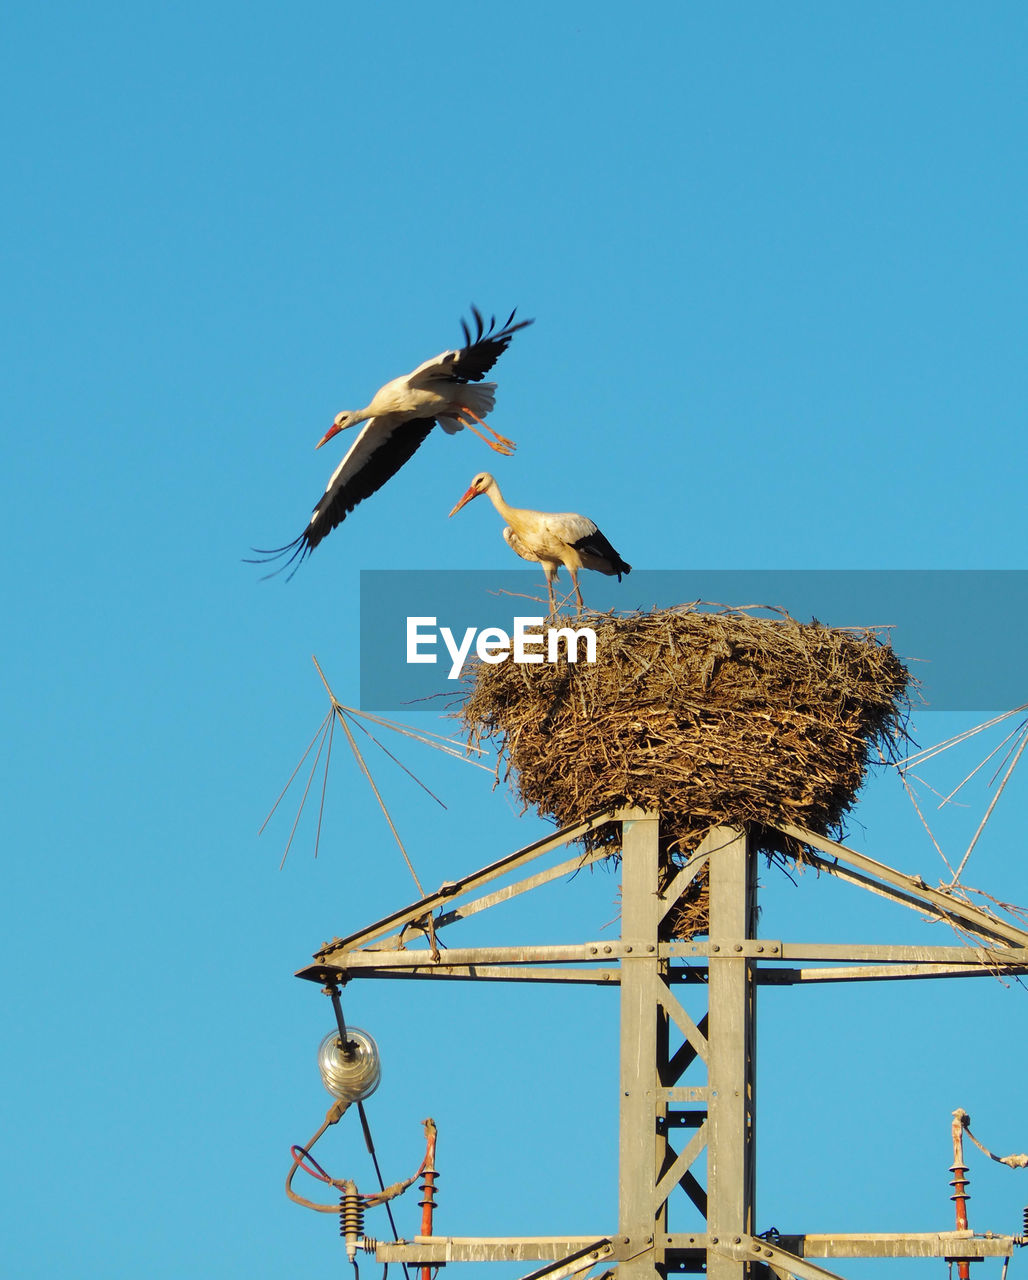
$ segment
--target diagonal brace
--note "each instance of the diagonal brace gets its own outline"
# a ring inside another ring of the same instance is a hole
[[[708,1121],[704,1120],[688,1144],[676,1158],[671,1166],[660,1179],[654,1194],[654,1208],[655,1212],[666,1202],[673,1189],[683,1180],[687,1171],[707,1145],[708,1135]]]
[[[706,1037],[665,983],[657,979],[657,1001],[667,1014],[676,1024],[688,1043],[705,1063],[708,1061],[708,1041]]]
[[[1028,932],[999,919],[945,891],[929,888],[921,878],[903,873],[828,838],[787,822],[776,825],[781,832],[817,849],[915,899],[920,907],[983,936],[995,938],[1014,946],[1028,946]]]
[[[745,1236],[732,1241],[711,1239],[709,1247],[711,1251],[723,1257],[742,1262],[761,1262],[780,1276],[792,1277],[796,1280],[844,1280],[837,1273],[831,1272],[791,1253],[777,1245],[760,1238]]]
[[[661,920],[675,907],[685,890],[707,865],[708,855],[703,854],[694,857],[682,868],[665,888],[660,895],[663,900],[661,908]]]

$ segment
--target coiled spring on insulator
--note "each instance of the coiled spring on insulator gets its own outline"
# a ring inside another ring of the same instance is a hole
[[[344,1239],[348,1259],[354,1264],[358,1250],[371,1253],[376,1252],[378,1241],[364,1235],[364,1214],[366,1202],[352,1181],[342,1183],[339,1212],[340,1222],[340,1234]]]
[[[1028,1206],[1025,1206],[1023,1210],[1022,1233],[1024,1237],[1028,1238]]]
[[[364,1213],[364,1199],[358,1192],[354,1183],[347,1181],[340,1196],[340,1227],[339,1232],[342,1237],[358,1239],[363,1235]]]

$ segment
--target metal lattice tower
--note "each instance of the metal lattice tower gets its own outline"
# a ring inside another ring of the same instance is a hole
[[[797,943],[757,935],[757,854],[744,830],[714,827],[685,864],[662,889],[659,815],[635,809],[599,815],[509,855],[368,927],[325,946],[298,976],[324,985],[371,977],[584,983],[620,986],[619,1216],[609,1233],[583,1237],[425,1237],[377,1245],[377,1260],[425,1266],[447,1263],[521,1260],[539,1264],[524,1280],[556,1280],[616,1265],[618,1280],[649,1280],[672,1273],[705,1272],[716,1280],[742,1280],[770,1274],[804,1280],[828,1280],[837,1275],[812,1259],[936,1257],[961,1262],[1007,1256],[1026,1238],[959,1231],[755,1236],[756,1004],[760,985],[1028,972],[1028,933],[922,881],[812,832],[786,824],[779,829],[817,852],[811,858],[817,869],[946,921],[979,941],[975,947]],[[622,824],[622,925],[619,941],[451,949],[441,952],[407,942],[412,933],[427,936],[607,856],[605,847],[539,868],[553,853],[610,821]],[[668,920],[686,889],[705,870],[709,885],[709,936],[691,941],[672,939]],[[698,1209],[706,1229],[690,1232],[669,1230],[669,1202],[684,1195]],[[673,991],[689,982],[708,986],[708,1012],[695,1022]],[[706,1186],[693,1170],[706,1152]],[[485,886],[502,878],[503,887],[482,893]]]

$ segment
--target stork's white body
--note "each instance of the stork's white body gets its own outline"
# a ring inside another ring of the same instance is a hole
[[[364,409],[337,415],[334,425],[339,429],[372,419],[380,420],[383,430],[391,431],[403,422],[413,419],[434,418],[445,431],[452,434],[469,424],[457,415],[469,408],[478,418],[487,415],[495,406],[496,383],[464,384],[445,372],[447,358],[456,356],[457,352],[446,352],[421,366],[410,374],[391,380],[382,386]]]
[[[474,497],[485,494],[507,523],[503,531],[504,541],[523,559],[541,564],[546,577],[551,614],[556,612],[553,585],[562,564],[569,570],[579,611],[584,607],[577,574],[583,568],[620,578],[631,571],[631,566],[624,561],[591,519],[576,513],[551,513],[512,507],[504,499],[496,480],[488,473],[480,473],[472,482],[467,492],[450,514],[452,515]]]

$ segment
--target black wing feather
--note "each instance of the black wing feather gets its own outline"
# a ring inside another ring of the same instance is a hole
[[[436,423],[435,417],[409,420],[399,425],[387,441],[371,453],[361,468],[352,476],[341,483],[331,483],[314,509],[307,527],[298,538],[278,549],[253,549],[263,558],[246,563],[265,563],[289,555],[285,563],[270,576],[283,571],[297,561],[288,578],[292,576],[310,553],[359,503],[374,493],[405,465],[425,440]]]
[[[592,533],[571,544],[580,554],[593,556],[607,562],[620,581],[623,574],[631,573],[631,566],[624,561],[609,541],[598,528]]]
[[[462,319],[460,323],[465,337],[465,345],[456,355],[450,369],[450,376],[461,382],[481,381],[506,349],[517,331],[533,323],[531,319],[513,324],[516,308],[502,327],[497,330],[495,317],[491,317],[488,329],[479,310],[472,304],[470,310],[475,323],[476,333],[473,341],[467,323]]]
[[[360,470],[346,482],[327,491],[314,510],[306,533],[312,549],[362,501],[373,494],[405,465],[425,440],[437,421],[433,417],[404,421],[384,445],[375,451]]]

